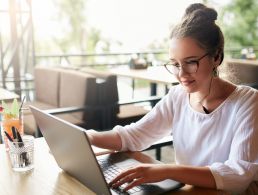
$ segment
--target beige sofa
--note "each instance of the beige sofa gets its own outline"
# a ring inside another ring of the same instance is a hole
[[[34,72],[35,82],[35,100],[31,102],[26,102],[25,107],[32,105],[44,110],[54,109],[58,108],[75,107],[84,107],[85,105],[92,106],[96,105],[97,88],[96,83],[96,78],[89,74],[85,73],[81,73],[77,71],[73,70],[66,70],[58,68],[36,67]],[[86,111],[60,114],[56,115],[59,117],[74,124],[84,127],[86,123],[88,124],[87,128],[99,128],[97,120],[94,116],[96,113],[95,111],[87,110]],[[35,134],[37,127],[35,123],[34,118],[30,111],[24,111],[24,127],[25,133],[30,134]]]
[[[56,115],[56,116],[81,127],[88,129],[104,130],[109,129],[116,125],[125,125],[138,120],[150,111],[144,106],[138,105],[139,102],[149,102],[149,100],[141,100],[125,102],[121,103],[118,96],[117,79],[115,75],[104,73],[90,69],[84,69],[78,70],[57,68],[39,67],[35,67],[34,75],[35,85],[35,100],[31,102],[26,102],[26,107],[32,105]],[[30,134],[35,134],[37,131],[37,127],[31,112],[29,111],[25,111],[24,116],[24,125],[25,133]],[[86,107],[88,109],[78,112],[79,111],[74,112],[74,107],[82,109]]]
[[[258,87],[258,60],[235,59],[228,59],[226,60],[225,61],[225,65],[223,68],[224,78],[236,84],[250,85],[256,88]]]

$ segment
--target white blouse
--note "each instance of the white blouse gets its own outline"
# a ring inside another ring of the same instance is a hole
[[[171,88],[169,92],[147,115],[137,122],[126,126],[116,126],[114,129],[118,131],[122,141],[122,150],[138,151],[147,148],[156,141],[169,134],[173,134],[174,142],[175,158],[177,164],[209,167],[215,179],[216,183],[217,189],[227,190],[235,192],[240,192],[246,189],[252,181],[258,181],[258,91],[246,86],[238,86],[234,91],[222,104],[209,114],[206,114],[195,111],[190,105],[188,95],[180,84]]]

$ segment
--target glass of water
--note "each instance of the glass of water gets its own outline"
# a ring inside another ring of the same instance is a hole
[[[30,170],[34,168],[34,137],[29,135],[25,135],[23,136],[22,137],[22,142],[17,141],[9,142],[9,153],[12,167],[14,171],[23,172]]]

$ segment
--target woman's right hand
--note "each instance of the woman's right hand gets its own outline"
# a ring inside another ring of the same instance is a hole
[[[136,186],[140,185],[144,183],[149,183],[158,182],[169,178],[168,173],[169,167],[173,165],[157,164],[142,164],[138,166],[133,168],[128,169],[116,176],[109,184],[112,188],[116,188],[126,183],[127,183],[127,186],[123,189],[126,191]]]

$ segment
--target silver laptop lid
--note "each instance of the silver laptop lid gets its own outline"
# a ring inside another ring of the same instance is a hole
[[[59,167],[77,179],[86,186],[92,190],[96,193],[102,195],[111,194],[108,188],[102,172],[98,164],[94,153],[89,143],[87,136],[84,132],[82,128],[69,123],[54,116],[46,113],[36,107],[30,106],[32,112],[35,118],[36,122],[40,129]]]
[[[63,120],[49,114],[30,105],[31,110],[42,133],[45,138],[48,145],[59,167],[77,179],[86,186],[96,193],[101,195],[120,194],[112,189],[110,192],[102,171],[98,163],[95,155],[92,149],[84,129],[69,123]],[[137,195],[156,194],[160,194],[168,191],[178,189],[184,185],[176,181],[167,179],[163,181],[155,183],[150,183],[144,186],[144,189],[136,193]],[[114,160],[120,159],[116,164],[122,169],[131,167],[131,165],[141,163],[134,159],[126,157],[125,161],[123,153],[108,155]],[[98,158],[106,158],[107,156],[99,156]],[[121,161],[121,156],[123,160]]]

